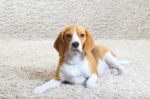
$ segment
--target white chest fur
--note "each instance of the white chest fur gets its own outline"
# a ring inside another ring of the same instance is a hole
[[[74,59],[70,59],[69,63],[67,62],[63,62],[65,63],[61,66],[60,71],[60,76],[62,81],[69,81],[69,82],[74,84],[79,85],[83,84],[91,74],[91,72],[89,68],[89,63],[86,58],[84,58],[80,60],[77,61],[79,62],[71,62],[77,60],[73,58]],[[79,57],[78,59],[80,59]],[[72,63],[74,64],[71,64]]]

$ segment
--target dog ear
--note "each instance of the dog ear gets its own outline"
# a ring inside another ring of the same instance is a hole
[[[85,30],[86,34],[86,39],[84,45],[84,52],[87,53],[91,52],[94,47],[94,42],[92,38],[91,34],[87,29]]]
[[[57,38],[54,43],[54,47],[57,51],[59,54],[59,56],[64,56],[64,55],[66,48],[64,42],[63,36],[63,32],[60,32],[59,36]]]

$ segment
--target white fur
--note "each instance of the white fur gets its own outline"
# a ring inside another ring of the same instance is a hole
[[[127,64],[130,62],[126,61],[120,61],[109,52],[108,51],[105,55],[103,60],[100,60],[99,58],[99,62],[97,67],[98,71],[98,72],[100,76],[105,74],[110,68],[112,72],[112,73],[116,75],[123,73],[126,74],[124,69],[122,65],[120,64]]]
[[[95,87],[96,85],[97,79],[97,75],[96,74],[92,74],[86,82],[86,87]]]
[[[99,62],[97,68],[98,72],[100,76],[103,75],[105,75],[109,67],[108,67],[107,63],[103,60],[100,60],[99,58]]]
[[[39,94],[44,92],[51,88],[55,88],[60,86],[61,85],[61,81],[53,80],[53,79],[47,82],[41,86],[35,88],[33,92],[35,94]]]
[[[88,65],[89,65],[89,62],[83,57],[79,55],[76,55],[72,57],[76,57],[76,58],[72,58],[65,60],[65,61],[62,66],[61,65],[60,72],[61,80],[64,81],[69,81],[69,82],[77,85],[81,85],[84,84],[84,83],[91,74],[91,72]],[[79,59],[81,59],[77,61],[73,60],[77,58]]]
[[[104,58],[104,61],[108,64],[111,69],[115,69],[119,71],[118,72],[117,74],[125,73],[125,71],[123,67],[120,63],[120,61],[109,52],[107,52]]]
[[[76,29],[74,29],[74,31],[70,45],[71,44],[75,42],[78,42],[79,44],[78,50],[81,52],[82,52],[82,44],[80,39],[78,35],[77,34]],[[71,47],[73,46],[69,46]],[[72,49],[73,48],[71,48],[71,49]]]

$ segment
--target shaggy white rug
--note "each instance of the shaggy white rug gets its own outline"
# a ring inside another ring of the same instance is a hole
[[[38,86],[49,80],[52,76],[56,67],[58,57],[56,52],[53,48],[53,41],[44,41],[46,40],[38,41],[34,41],[12,40],[1,40],[0,43],[0,98],[7,98],[11,99],[16,98],[16,99],[33,98],[43,98],[56,99],[54,98],[61,99],[72,99],[70,98],[77,99],[114,99],[112,98],[119,99],[123,98],[126,99],[128,98],[133,99],[146,99],[150,98],[150,71],[149,73],[150,67],[150,40],[102,40],[96,42],[103,43],[108,46],[117,53],[118,57],[123,60],[127,60],[131,61],[131,64],[124,66],[126,70],[127,75],[114,76],[108,73],[108,74],[99,78],[98,82],[98,86],[95,88],[85,88],[82,86],[67,85],[63,85],[59,88],[51,89],[39,96],[32,94],[33,89]]]
[[[94,37],[109,38],[128,38],[133,39],[146,38],[150,38],[150,0],[0,0],[0,38],[14,38],[19,39],[17,38],[32,39],[48,39],[52,37],[56,37],[56,36],[61,30],[64,26],[71,24],[77,24],[83,26],[90,29],[94,35],[93,34]]]

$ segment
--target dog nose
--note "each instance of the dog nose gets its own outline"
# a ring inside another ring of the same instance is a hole
[[[75,49],[76,48],[79,46],[79,43],[77,42],[73,42],[72,45]]]

